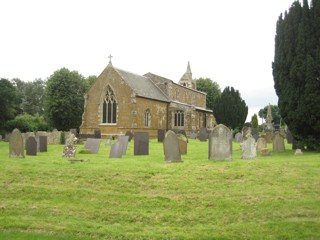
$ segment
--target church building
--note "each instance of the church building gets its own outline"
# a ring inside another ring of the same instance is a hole
[[[196,90],[196,83],[192,79],[192,74],[189,62],[185,72],[178,83],[160,76],[150,73],[144,75],[140,75],[119,69],[113,66],[110,59],[109,63],[85,95],[85,101],[80,132],[81,136],[92,136],[95,130],[99,129],[103,138],[112,135],[123,134],[128,131],[135,132],[149,132],[151,137],[157,137],[157,129],[172,130],[178,131],[183,129],[188,135],[193,132],[197,132],[201,128],[212,128],[217,124],[211,110],[206,109],[206,93]]]

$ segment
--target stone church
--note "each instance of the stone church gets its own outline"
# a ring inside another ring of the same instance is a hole
[[[82,118],[82,124],[80,128],[80,134],[83,136],[92,136],[95,130],[99,129],[103,138],[113,135],[126,133],[127,131],[136,132],[149,132],[151,137],[157,137],[157,129],[172,130],[185,130],[188,135],[193,132],[197,132],[201,128],[212,128],[217,124],[211,110],[206,109],[206,93],[196,90],[196,83],[192,79],[192,74],[189,62],[185,72],[178,83],[160,76],[150,73],[144,75],[140,75],[119,69],[113,66],[110,59],[110,62],[90,88],[85,95],[84,112]]]

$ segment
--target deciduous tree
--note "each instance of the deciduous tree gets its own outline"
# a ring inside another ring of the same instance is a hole
[[[213,81],[209,78],[198,78],[200,79],[195,79],[197,88],[197,90],[207,93],[206,100],[206,107],[211,110],[213,109],[214,103],[215,102],[217,98],[219,98],[221,94],[221,90],[219,84]]]

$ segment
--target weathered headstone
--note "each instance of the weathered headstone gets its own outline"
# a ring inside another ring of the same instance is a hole
[[[35,156],[37,155],[37,142],[35,137],[31,136],[30,135],[26,141],[26,155],[30,155]]]
[[[242,137],[243,137],[242,141],[246,140],[247,136],[248,135],[252,136],[252,131],[251,127],[243,127],[242,132]]]
[[[297,156],[298,155],[303,155],[303,154],[302,150],[297,148],[295,151],[295,154],[293,154]]]
[[[187,154],[187,150],[188,140],[186,136],[182,134],[176,134],[177,138],[178,138],[179,142],[180,153],[183,154]]]
[[[238,132],[238,134],[237,132],[234,139],[236,139],[234,141],[238,143],[241,142],[242,142],[242,133]]]
[[[246,141],[245,139],[241,144],[242,152],[242,159],[255,159],[257,155],[256,152],[256,140],[252,137],[254,136],[247,135]]]
[[[74,134],[75,137],[78,137],[78,134],[77,129],[70,129],[70,131],[69,129],[70,133]]]
[[[39,136],[39,151],[42,152],[47,152],[47,136]]]
[[[111,147],[110,151],[109,158],[122,158],[123,148],[124,148],[121,142],[119,142],[119,141],[111,145]]]
[[[182,134],[183,135],[187,138],[187,135],[185,130],[180,130],[179,129],[178,134]]]
[[[125,135],[125,136],[129,136],[129,143],[131,141],[134,136],[132,132],[131,131],[127,131]]]
[[[258,137],[257,144],[257,151],[260,152],[262,148],[263,149],[267,148],[267,143],[264,137],[260,137],[259,139]]]
[[[267,142],[267,143],[271,143],[274,141],[272,140],[274,135],[272,131],[266,131],[265,136],[264,136]]]
[[[163,129],[158,129],[158,135],[157,133],[158,138],[158,142],[163,142],[165,135],[165,130]]]
[[[263,156],[270,156],[271,154],[268,148],[263,148],[260,150],[260,154]]]
[[[16,158],[24,158],[24,145],[23,138],[21,133],[18,129],[14,129],[10,136],[9,145],[9,157]]]
[[[130,136],[120,135],[118,139],[118,141],[122,144],[123,148],[123,150],[122,155],[126,155],[127,148],[129,137]]]
[[[230,129],[225,126],[221,124],[218,124],[212,131],[209,136],[209,160],[232,160],[232,135]]]
[[[76,153],[76,144],[75,144],[77,140],[73,134],[70,134],[66,140],[65,143],[63,153],[63,157],[71,158],[75,157]]]
[[[165,159],[166,162],[181,162],[181,156],[179,144],[179,141],[176,135],[173,131],[169,130],[166,134],[163,142]]]
[[[101,139],[101,133],[100,129],[95,129],[94,132],[94,138],[99,139]]]
[[[149,155],[149,133],[147,132],[135,132],[134,135],[134,155]]]
[[[196,139],[197,138],[197,134],[194,132],[192,132],[191,136],[190,134],[190,139]]]
[[[277,131],[274,135],[273,140],[273,151],[276,152],[284,152],[285,150],[284,137],[278,132]]]
[[[97,154],[99,150],[101,139],[95,138],[88,138],[86,141],[85,148],[91,151],[92,154]]]
[[[208,137],[208,133],[206,128],[200,128],[199,136],[199,140],[202,142],[203,142],[207,141]]]
[[[111,146],[111,139],[107,138],[105,144],[105,146]]]

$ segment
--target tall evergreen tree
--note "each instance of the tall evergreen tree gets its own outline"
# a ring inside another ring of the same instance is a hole
[[[319,0],[312,0],[310,8],[307,0],[304,0],[302,6],[298,0],[293,3],[288,12],[285,12],[284,16],[281,14],[278,20],[275,41],[275,57],[272,66],[275,85],[275,89],[279,99],[278,105],[280,110],[281,115],[296,139],[306,146],[310,149],[316,149],[320,150],[320,141],[317,139],[320,134],[320,58],[320,24],[319,17],[320,13]]]
[[[248,112],[248,108],[245,102],[241,97],[239,91],[234,89],[233,87],[226,87],[221,94],[221,96],[217,99],[213,108],[213,112],[218,123],[223,124],[229,127],[229,128],[236,129],[236,128],[241,129],[247,117]]]

